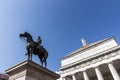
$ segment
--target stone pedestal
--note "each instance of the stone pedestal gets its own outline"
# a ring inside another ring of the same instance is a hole
[[[39,65],[32,61],[26,60],[28,61],[25,61],[15,66],[10,68],[11,69],[6,70],[6,74],[10,75],[9,80],[55,80],[59,78],[60,76],[57,74]]]

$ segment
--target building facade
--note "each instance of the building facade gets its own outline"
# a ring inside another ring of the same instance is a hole
[[[6,74],[1,74],[0,72],[0,80],[8,80],[9,76]]]
[[[114,37],[111,38],[109,38],[96,42],[90,44],[86,44],[86,41],[84,40],[82,40],[83,46],[77,50],[68,55],[63,58],[62,57],[61,63],[61,67],[59,72],[56,72],[62,76],[57,80],[120,80],[120,46],[116,41]]]

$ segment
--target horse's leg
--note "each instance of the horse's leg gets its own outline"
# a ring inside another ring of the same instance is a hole
[[[47,63],[45,58],[44,63],[45,61],[45,69],[47,67]]]
[[[30,55],[28,53],[28,60],[30,60]]]
[[[43,62],[41,58],[40,57],[41,66],[43,66]]]
[[[48,54],[46,50],[45,49],[46,54],[45,52],[44,57],[45,67],[47,67],[47,60]]]
[[[30,59],[32,62],[32,49],[30,47]]]
[[[32,54],[30,52],[30,59],[32,62]]]
[[[28,48],[27,50],[28,60],[30,60],[30,52]]]

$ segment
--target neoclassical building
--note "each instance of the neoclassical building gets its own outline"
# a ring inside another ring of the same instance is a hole
[[[57,80],[120,80],[120,46],[116,41],[114,37],[111,38],[108,38],[100,41],[89,44],[86,44],[86,42],[83,38],[82,40],[83,46],[77,50],[62,58],[61,61],[61,67],[59,72],[56,72],[62,76]]]

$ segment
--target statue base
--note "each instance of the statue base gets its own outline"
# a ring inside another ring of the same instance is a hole
[[[28,60],[27,60],[19,64],[17,64],[17,65],[6,70],[6,75],[7,73],[10,77],[9,78],[9,80],[55,80],[59,78],[60,76],[57,74],[43,67],[32,61]]]

